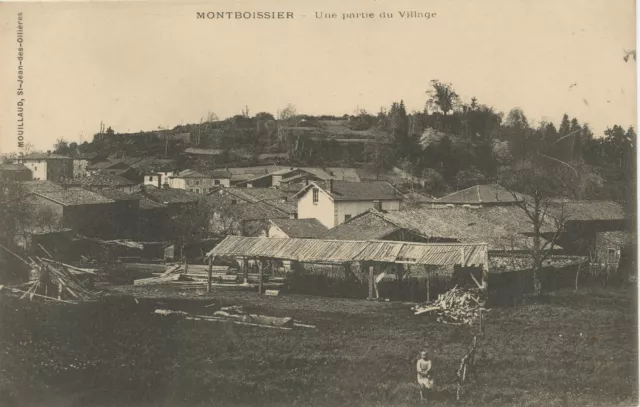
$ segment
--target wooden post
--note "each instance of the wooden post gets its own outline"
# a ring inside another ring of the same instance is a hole
[[[373,299],[374,293],[374,267],[375,266],[371,265],[369,267],[369,294],[368,298],[371,299]]]
[[[264,266],[263,268],[263,263],[262,259],[259,259],[258,261],[259,275],[259,282],[258,293],[260,296],[263,292],[263,272]]]
[[[184,274],[187,274],[188,272],[188,264],[186,256],[184,254],[184,248],[183,251],[184,267]]]
[[[245,256],[242,260],[242,267],[244,282],[244,284],[248,284],[248,260]]]
[[[460,247],[460,253],[461,257],[460,261],[461,267],[465,267],[466,262],[465,259],[465,254],[464,247]]]
[[[427,265],[427,284],[426,282],[427,288],[427,302],[430,302],[430,270]]]
[[[483,335],[483,311],[481,308],[479,311],[479,334],[482,335]]]
[[[211,292],[212,282],[212,270],[213,260],[213,256],[209,256],[208,270],[207,281],[207,292],[209,293]]]

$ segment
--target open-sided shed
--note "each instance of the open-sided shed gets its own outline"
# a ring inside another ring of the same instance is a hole
[[[483,282],[488,271],[488,249],[486,243],[425,243],[390,241],[376,241],[306,239],[229,236],[207,253],[211,265],[215,257],[228,257],[241,258],[245,264],[242,268],[246,271],[246,262],[249,258],[258,260],[262,272],[262,261],[275,259],[293,261],[304,263],[337,264],[344,264],[358,262],[369,269],[369,293],[372,298],[376,266],[385,263],[408,265],[414,264],[436,266],[454,266],[479,268],[483,269]]]

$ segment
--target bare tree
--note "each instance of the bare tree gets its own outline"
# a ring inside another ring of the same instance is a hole
[[[561,179],[551,166],[532,160],[526,160],[519,163],[501,172],[500,177],[502,185],[510,190],[513,196],[517,201],[517,206],[522,209],[531,224],[532,245],[528,251],[530,256],[534,282],[534,294],[541,295],[543,290],[539,274],[545,261],[552,255],[560,235],[563,231],[567,215],[563,198],[558,200],[563,184],[567,182]]]

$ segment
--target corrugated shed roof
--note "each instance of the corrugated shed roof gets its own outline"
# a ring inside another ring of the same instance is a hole
[[[208,253],[207,256],[236,256],[276,258],[306,262],[317,262],[338,263],[358,261],[399,262],[439,265],[453,265],[460,264],[464,266],[481,265],[486,261],[486,245],[480,244],[444,244],[378,241],[347,241],[312,239],[297,239],[254,237],[228,236]]]
[[[316,219],[272,219],[271,222],[284,232],[291,238],[315,238],[319,237],[325,233],[327,229],[321,222]]]
[[[445,204],[449,203],[454,204],[469,204],[473,205],[484,204],[513,203],[523,200],[521,199],[515,199],[512,193],[503,187],[497,184],[488,184],[484,185],[478,185],[462,190],[456,192],[446,196],[436,199],[435,202]]]
[[[66,206],[90,205],[95,204],[105,204],[115,202],[113,200],[94,192],[78,188],[72,188],[68,189],[64,189],[59,191],[43,191],[37,192],[34,194]]]

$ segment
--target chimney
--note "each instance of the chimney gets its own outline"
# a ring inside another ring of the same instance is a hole
[[[328,184],[328,192],[331,193],[332,193],[334,188],[333,187],[333,179],[329,179]]]
[[[164,189],[169,189],[169,184],[165,182],[162,186]]]

